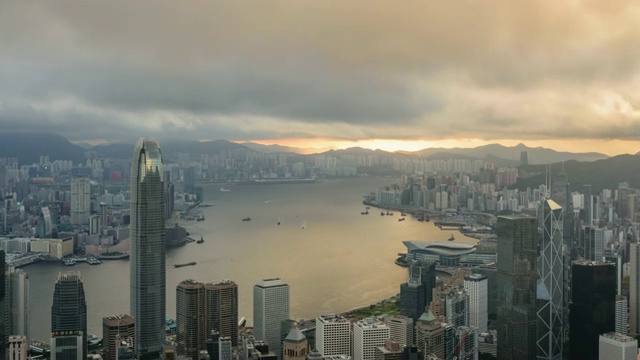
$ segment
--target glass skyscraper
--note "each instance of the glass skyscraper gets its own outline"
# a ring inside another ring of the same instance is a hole
[[[61,335],[70,335],[66,332],[81,332],[83,348],[79,349],[75,346],[71,346],[62,339],[55,341],[55,349],[51,350],[58,353],[58,357],[78,359],[79,358],[86,359],[87,355],[87,309],[83,284],[79,271],[70,271],[68,272],[60,272],[55,286],[51,311],[51,329],[54,339]],[[77,356],[80,349],[82,352],[82,357]]]
[[[280,352],[281,348],[280,340],[281,324],[282,320],[289,319],[290,314],[289,291],[289,285],[279,278],[260,280],[254,287],[253,305],[254,307],[254,335],[257,340],[264,340],[269,344],[269,348],[282,359]]]
[[[131,221],[130,234],[131,242],[130,265],[130,311],[135,320],[135,348],[138,355],[151,352],[160,352],[165,338],[166,290],[165,257],[165,233],[163,181],[164,174],[162,156],[158,142],[152,139],[140,139],[137,143],[133,154],[131,172]]]
[[[536,360],[536,268],[538,231],[536,218],[522,215],[513,216],[500,216],[497,221],[498,251],[497,276],[498,304],[498,346],[497,353],[498,359],[511,360],[516,359]]]

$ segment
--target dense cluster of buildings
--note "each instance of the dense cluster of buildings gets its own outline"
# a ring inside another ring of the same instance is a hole
[[[635,359],[638,347],[634,336],[640,335],[640,263],[638,190],[621,183],[615,190],[604,189],[594,195],[588,185],[575,192],[563,172],[536,189],[506,189],[517,180],[518,170],[470,160],[396,160],[370,155],[315,156],[312,173],[304,162],[294,161],[286,155],[243,153],[236,149],[225,157],[200,157],[200,164],[184,167],[165,164],[157,141],[142,138],[135,147],[131,162],[95,159],[91,154],[81,168],[60,160],[51,162],[45,156],[35,166],[19,167],[14,159],[1,159],[2,218],[1,263],[0,320],[1,352],[15,359],[25,359],[28,346],[28,276],[16,267],[29,256],[59,259],[94,246],[108,248],[130,237],[130,313],[103,318],[103,356],[112,359],[139,358],[241,360],[255,359],[276,360],[328,359],[335,360],[474,359],[480,352],[502,359]],[[278,278],[261,280],[253,288],[253,328],[247,332],[238,318],[238,286],[231,280],[200,282],[188,279],[176,284],[175,335],[167,336],[165,256],[169,232],[165,224],[173,212],[187,209],[203,196],[196,184],[199,179],[234,176],[252,178],[251,161],[269,164],[260,173],[263,179],[321,174],[338,176],[355,175],[357,167],[386,164],[415,175],[404,175],[400,184],[377,190],[371,200],[380,206],[456,212],[495,211],[499,212],[494,228],[498,245],[491,251],[479,251],[473,246],[407,242],[408,281],[400,285],[399,315],[354,319],[335,314],[322,315],[311,322],[295,322],[289,318],[290,290],[286,282]],[[50,355],[54,359],[86,359],[88,355],[87,305],[80,273],[61,271],[56,282],[51,311]],[[440,281],[436,275],[438,265],[469,268],[469,273],[457,281]],[[172,181],[182,180],[183,193],[176,192]],[[62,187],[52,178],[65,179]],[[109,186],[95,179],[110,179]]]

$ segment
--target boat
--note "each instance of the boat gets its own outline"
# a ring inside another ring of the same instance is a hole
[[[361,215],[368,215],[369,214],[368,209],[367,211],[361,212]]]
[[[388,211],[386,213],[387,216],[393,216],[393,213]]]
[[[201,237],[200,239],[195,242],[199,244],[205,243],[204,242],[204,240],[202,236]]]
[[[405,255],[401,255],[395,260],[395,264],[404,267],[408,267],[410,264],[410,260],[407,259]]]
[[[383,212],[380,213],[381,216],[385,216],[385,213]]]
[[[195,261],[191,261],[193,262],[178,264],[174,264],[174,268],[178,268],[188,266],[192,266],[196,265],[196,263]]]
[[[407,216],[407,213],[403,211],[401,212],[401,216]]]
[[[76,265],[76,261],[72,259],[65,259],[64,261],[64,265],[67,266],[72,266]]]
[[[454,241],[455,239],[454,235],[452,234],[450,238],[449,237],[448,241]]]
[[[405,218],[403,217],[401,218],[399,218],[398,221],[400,222],[405,220]]]
[[[242,221],[251,221],[251,218],[247,216],[248,217],[243,218]]]
[[[197,218],[197,221],[204,221],[205,219],[203,214],[201,214],[200,217]]]
[[[91,258],[87,258],[86,262],[91,265],[97,265],[101,264],[101,262],[100,260],[93,257],[89,257]]]
[[[230,192],[231,190],[227,188],[223,187],[222,187],[218,190],[221,192]]]

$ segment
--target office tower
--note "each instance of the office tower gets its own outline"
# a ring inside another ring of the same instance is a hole
[[[120,358],[116,355],[121,342],[133,344],[135,333],[135,321],[131,316],[124,314],[123,315],[115,316],[103,317],[102,321],[103,325],[103,338],[104,358],[107,360],[115,360]]]
[[[351,322],[340,315],[330,314],[316,317],[316,350],[324,356],[337,355],[349,355],[351,352],[350,336],[351,328]]]
[[[599,360],[637,360],[638,344],[635,338],[623,334],[615,333],[607,333],[599,336]]]
[[[82,344],[78,354],[82,359],[86,359],[87,349],[87,309],[84,289],[81,277],[79,271],[69,271],[67,272],[60,272],[55,285],[51,310],[51,332],[57,335],[52,337],[52,348],[55,342],[56,346],[64,344],[66,338],[70,337],[74,339],[81,335],[80,344]],[[76,350],[67,350],[61,349],[61,354],[67,352]]]
[[[464,278],[464,287],[469,297],[468,322],[468,326],[476,328],[478,332],[482,333],[487,331],[488,315],[488,277],[478,274],[473,274]]]
[[[220,337],[219,340],[219,352],[218,356],[219,360],[232,360],[233,358],[233,349],[230,337]]]
[[[87,225],[89,221],[89,217],[91,210],[91,195],[90,180],[88,177],[74,176],[71,180],[71,223],[74,225]]]
[[[397,315],[393,316],[386,316],[384,319],[385,324],[389,327],[390,331],[390,339],[397,342],[402,346],[409,346],[413,345],[414,323],[413,319],[403,315]]]
[[[609,263],[586,261],[577,261],[572,264],[572,282],[573,296],[570,311],[570,319],[569,354],[571,360],[598,360],[597,340],[600,334],[611,332],[615,330],[615,321],[616,273],[615,264]]]
[[[206,305],[204,284],[191,280],[185,280],[180,282],[176,289],[176,322],[177,328],[176,332],[177,338],[177,354],[196,359],[200,350],[205,349],[207,332],[206,329]]]
[[[373,318],[365,318],[367,319],[360,320],[353,324],[353,360],[375,360],[375,351],[377,347],[384,345],[384,340],[389,339],[390,333],[389,328],[382,322]]]
[[[280,358],[280,352],[281,348],[280,339],[280,331],[281,321],[288,319],[290,315],[289,286],[285,282],[278,278],[261,280],[254,287],[253,300],[254,312],[254,335],[257,340],[265,340],[273,351]]]
[[[402,360],[402,353],[403,355],[402,347],[399,343],[390,339],[386,339],[383,346],[376,347],[374,358],[376,360]]]
[[[455,326],[456,327],[467,326],[468,322],[468,295],[464,290],[460,290],[456,288],[450,288],[445,290],[444,296],[445,300],[445,310],[446,322]]]
[[[110,225],[108,218],[108,208],[106,203],[102,202],[100,204],[100,208],[99,227],[108,226]]]
[[[424,289],[426,301],[426,306],[428,306],[432,299],[432,292],[436,285],[436,266],[435,262],[424,259],[420,259],[420,260],[412,262],[411,267],[415,273],[416,270],[420,272],[420,283],[424,285]]]
[[[537,353],[539,359],[558,359],[562,357],[564,334],[564,303],[565,281],[563,247],[563,208],[553,200],[547,199],[541,204],[540,211],[541,228],[542,232],[539,247],[540,252],[537,261],[538,286],[537,291]]]
[[[415,327],[416,343],[417,349],[422,352],[428,358],[430,356],[434,356],[439,359],[444,359],[446,355],[445,344],[445,335],[446,325],[440,322],[434,317],[432,313],[429,312],[424,314],[417,322]]]
[[[293,327],[289,333],[286,337],[283,342],[283,360],[304,360],[309,352],[308,341],[304,335],[297,327]]]
[[[64,331],[53,331],[51,337],[51,360],[84,360],[87,358],[83,354],[83,347],[86,347],[86,342],[82,342],[86,336],[82,331],[62,330]]]
[[[26,336],[22,335],[9,335],[8,346],[9,355],[8,358],[10,360],[27,360],[29,357],[29,344]]]
[[[498,250],[497,279],[498,297],[498,316],[497,320],[498,334],[498,359],[536,359],[536,283],[537,235],[537,220],[533,216],[498,216],[496,231],[499,245]]]
[[[628,311],[627,300],[626,296],[617,295],[615,301],[615,332],[627,335],[628,333]]]
[[[412,262],[409,268],[409,277],[408,282],[401,285],[400,294],[400,314],[413,318],[415,322],[421,316],[425,309],[431,302],[432,296],[432,292],[435,287],[435,263],[422,259]]]
[[[231,337],[233,347],[238,344],[238,287],[235,282],[228,280],[224,280],[218,282],[205,284],[206,310],[206,322],[205,339],[211,330],[217,330],[221,336]]]
[[[630,258],[629,275],[630,279],[629,290],[629,331],[630,335],[635,336],[640,335],[640,244],[633,242],[630,245],[630,249],[629,254]]]
[[[196,179],[195,172],[195,167],[191,166],[188,167],[184,169],[183,170],[183,191],[184,193],[193,194],[195,189],[195,177]]]
[[[10,333],[16,335],[23,335],[29,338],[29,275],[25,272],[19,269],[11,268],[10,279],[10,300],[11,328]]]
[[[136,323],[135,330],[135,348],[138,355],[150,352],[156,353],[160,351],[165,338],[166,288],[165,259],[165,234],[162,155],[158,143],[151,139],[141,139],[137,142],[132,159],[131,177],[130,276],[130,312]]]

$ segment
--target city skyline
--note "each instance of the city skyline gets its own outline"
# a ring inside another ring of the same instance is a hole
[[[215,2],[176,5],[170,2],[135,4],[117,1],[77,7],[71,0],[52,3],[3,3],[0,7],[0,130],[36,130],[60,133],[75,142],[133,141],[141,136],[154,136],[161,141],[183,138],[203,140],[220,139],[310,147],[360,147],[388,150],[413,150],[430,147],[469,147],[492,143],[551,147],[559,150],[598,151],[610,155],[640,151],[639,111],[640,54],[632,45],[640,35],[636,22],[640,5],[633,3],[610,4],[604,1],[555,3],[548,1],[524,3],[496,1],[494,5],[464,2],[407,2],[403,5],[354,1],[348,6],[338,2],[300,3],[288,0],[251,4]]]

